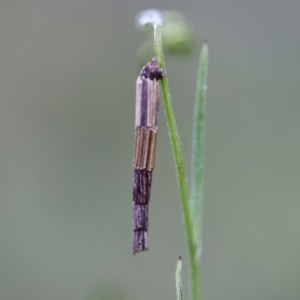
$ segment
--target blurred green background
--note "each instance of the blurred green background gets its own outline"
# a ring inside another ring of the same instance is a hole
[[[183,255],[184,298],[188,296],[187,255],[174,167],[163,107],[160,116],[156,167],[154,173],[150,209],[150,251],[133,256],[131,249],[131,208],[135,83],[139,70],[136,54],[139,46],[145,39],[145,34],[136,29],[134,21],[137,11],[150,8],[177,10],[188,18],[198,40],[194,54],[189,58],[167,58],[167,72],[187,171],[189,175],[193,105],[200,41],[207,37],[209,42],[209,64],[206,147],[204,235],[201,276],[203,299],[237,300],[241,299],[300,300],[300,238],[299,234],[300,222],[300,140],[299,136],[300,120],[300,58],[299,19],[300,5],[299,0],[275,1],[211,1],[63,0],[1,0],[0,5],[0,274],[0,300],[90,300],[107,299],[126,300],[175,299],[174,273],[178,256]]]

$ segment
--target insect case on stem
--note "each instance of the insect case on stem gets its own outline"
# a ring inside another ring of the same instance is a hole
[[[154,168],[156,147],[158,114],[159,110],[160,95],[159,80],[164,77],[163,70],[160,69],[156,58],[153,58],[151,62],[147,63],[142,69],[136,83],[136,97],[135,120],[135,139],[133,165],[134,169],[133,182],[133,192],[132,221],[133,226],[132,249],[134,254],[143,251],[148,250],[148,209],[152,179],[152,172]]]

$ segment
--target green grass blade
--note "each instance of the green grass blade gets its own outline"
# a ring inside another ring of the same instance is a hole
[[[198,78],[194,114],[193,136],[192,155],[192,160],[190,186],[190,207],[192,218],[194,233],[194,240],[197,250],[197,255],[196,259],[199,263],[201,252],[202,228],[203,200],[203,182],[204,160],[204,145],[205,123],[205,112],[206,100],[207,82],[208,60],[208,49],[207,42],[205,42],[202,47],[200,55]]]
[[[179,257],[176,268],[175,276],[176,290],[177,300],[183,300],[182,285],[182,275],[181,277],[182,262],[181,257]]]

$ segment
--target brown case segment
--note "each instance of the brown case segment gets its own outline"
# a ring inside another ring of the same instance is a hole
[[[156,147],[157,133],[150,128],[140,127],[135,127],[135,139],[134,158],[133,167],[140,170],[145,169],[151,172],[154,168]]]

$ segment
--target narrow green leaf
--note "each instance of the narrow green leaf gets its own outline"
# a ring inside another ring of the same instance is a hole
[[[183,299],[182,286],[182,278],[181,274],[182,264],[181,256],[180,256],[177,263],[175,275],[176,291],[177,296],[177,300],[181,300]]]
[[[197,255],[196,259],[199,263],[201,253],[202,229],[203,199],[203,182],[204,160],[204,145],[205,123],[205,111],[206,101],[207,81],[208,59],[208,49],[207,42],[205,42],[201,49],[199,65],[198,77],[194,115],[193,135],[192,156],[190,195],[190,207],[192,218],[194,233],[194,241],[196,248]]]

